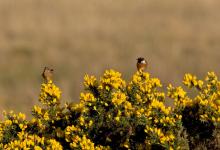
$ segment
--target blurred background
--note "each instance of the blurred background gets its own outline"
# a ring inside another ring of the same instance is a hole
[[[218,75],[220,66],[219,60],[220,54],[220,0],[186,0],[182,1],[172,0],[119,0],[115,1],[111,0],[91,0],[87,1],[67,0],[0,0],[0,111],[13,109],[17,112],[21,111],[29,114],[33,105],[38,103],[38,97],[42,80],[41,75],[44,66],[48,66],[54,68],[55,72],[55,82],[62,90],[63,101],[79,101],[79,94],[83,89],[83,78],[86,73],[100,77],[106,69],[115,69],[123,74],[123,78],[127,80],[131,79],[132,75],[136,70],[136,58],[140,56],[144,57],[149,61],[149,66],[148,70],[153,77],[159,77],[165,88],[170,83],[177,85],[182,85],[181,81],[185,73],[189,72],[198,75],[201,79],[206,75],[207,71],[215,71]]]

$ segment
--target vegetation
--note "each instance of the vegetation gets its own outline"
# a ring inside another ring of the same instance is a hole
[[[93,149],[97,150],[108,149],[164,149],[174,150],[200,149],[204,148],[211,149],[219,149],[220,135],[220,82],[217,77],[213,72],[208,73],[205,81],[200,80],[195,76],[188,74],[185,75],[183,82],[188,88],[196,90],[197,94],[194,98],[189,97],[186,91],[181,87],[174,87],[169,84],[167,92],[160,91],[162,86],[159,79],[150,77],[150,74],[145,72],[136,72],[133,76],[130,82],[126,83],[121,77],[120,73],[113,70],[107,70],[102,77],[98,80],[93,76],[85,75],[84,82],[85,91],[80,94],[80,102],[76,104],[72,103],[66,103],[64,107],[61,104],[61,90],[51,81],[42,84],[39,99],[42,105],[33,107],[32,112],[33,117],[30,121],[25,119],[25,115],[21,113],[17,114],[4,112],[5,120],[0,123],[0,149],[33,149],[37,150],[44,149],[76,149],[89,150]],[[165,98],[174,102],[174,107],[169,107],[164,105]]]
[[[176,86],[180,84],[182,76],[186,71],[195,74],[200,78],[204,76],[208,70],[214,70],[218,76],[220,50],[220,15],[220,0],[185,0],[181,1],[173,0],[122,0],[118,1],[106,0],[101,1],[99,0],[83,1],[73,0],[55,0],[51,1],[39,0],[21,0],[17,1],[5,0],[0,0],[0,16],[1,20],[0,29],[0,73],[0,111],[4,110],[8,111],[12,109],[16,112],[24,112],[29,120],[30,116],[29,113],[31,108],[36,102],[38,94],[39,85],[41,81],[39,75],[45,65],[55,68],[56,78],[57,85],[63,90],[62,98],[66,100],[72,99],[77,100],[80,92],[83,90],[82,83],[84,74],[88,73],[99,77],[106,68],[113,68],[120,71],[126,81],[130,79],[132,74],[136,70],[135,65],[137,56],[144,56],[149,62],[150,66],[148,70],[152,75],[159,77],[165,88],[169,82]]]

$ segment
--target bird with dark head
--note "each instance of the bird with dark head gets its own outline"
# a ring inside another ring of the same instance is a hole
[[[137,59],[137,65],[136,63],[137,67],[137,70],[139,71],[143,71],[147,68],[147,64],[148,65],[146,60],[144,58],[140,57],[138,58]]]
[[[48,67],[45,67],[43,71],[42,76],[46,82],[50,82],[48,81],[52,80],[53,72],[54,70]]]

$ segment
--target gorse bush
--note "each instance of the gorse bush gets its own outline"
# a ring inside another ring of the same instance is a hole
[[[107,70],[102,77],[98,80],[93,76],[85,75],[84,82],[85,91],[80,94],[80,102],[76,104],[72,103],[66,103],[65,106],[61,106],[61,90],[51,81],[42,84],[39,99],[42,105],[33,107],[32,112],[33,117],[30,121],[25,119],[25,115],[21,113],[15,115],[13,112],[5,113],[5,120],[0,123],[0,149],[32,149],[36,150],[47,149],[53,149],[58,150],[62,149],[103,150],[113,149],[124,150],[128,149],[135,150],[155,149],[159,150],[167,149],[171,150],[204,149],[220,149],[220,83],[213,72],[207,74],[205,81],[199,80],[195,76],[188,74],[185,75],[183,83],[197,95],[193,97],[188,96],[186,91],[181,87],[175,87],[169,85],[166,92],[162,92],[162,86],[159,79],[150,77],[150,74],[145,72],[136,72],[133,76],[130,82],[126,83],[121,77],[120,73],[113,70]],[[165,100],[172,101],[175,106],[169,107],[164,105]]]

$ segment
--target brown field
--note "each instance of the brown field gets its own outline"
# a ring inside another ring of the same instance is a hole
[[[32,105],[37,103],[39,90],[42,79],[40,75],[45,65],[55,68],[55,82],[63,90],[63,99],[66,101],[78,101],[79,94],[82,89],[82,84],[84,73],[93,74],[99,77],[105,69],[111,68],[120,71],[125,79],[130,79],[135,70],[136,57],[143,55],[150,63],[148,70],[153,76],[159,77],[165,86],[169,83],[180,84],[184,73],[190,72],[202,77],[209,71],[214,71],[219,75],[220,62],[219,64],[220,48],[220,0],[185,0],[183,1],[171,0],[162,1],[158,0],[105,0],[101,1],[97,0],[82,1],[72,0],[21,0],[17,1],[7,0],[1,0],[0,5],[0,111],[13,109],[17,111],[26,112],[30,112]]]

